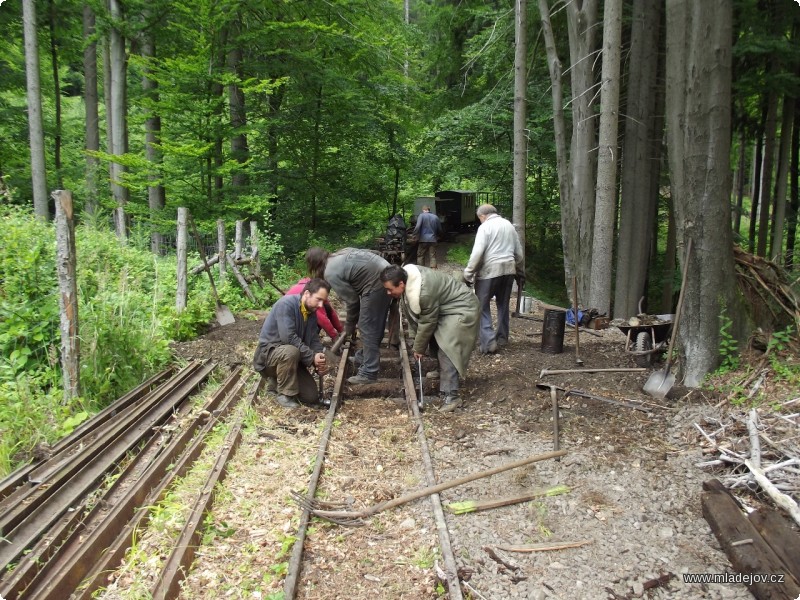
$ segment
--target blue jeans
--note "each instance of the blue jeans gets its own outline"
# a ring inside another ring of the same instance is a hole
[[[501,345],[508,342],[509,334],[509,307],[515,276],[511,274],[488,279],[475,279],[475,291],[480,303],[481,309],[479,337],[479,348],[481,352],[487,352],[493,341]],[[493,329],[490,302],[495,297],[497,317],[497,329]]]

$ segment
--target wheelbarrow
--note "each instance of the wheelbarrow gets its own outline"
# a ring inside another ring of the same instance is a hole
[[[665,348],[668,342],[674,319],[674,314],[665,314],[651,315],[641,314],[627,320],[626,322],[614,325],[626,335],[625,351],[633,355],[637,365],[641,367],[648,367],[652,365],[657,354]]]

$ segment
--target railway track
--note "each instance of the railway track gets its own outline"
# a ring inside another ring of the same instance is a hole
[[[213,449],[201,483],[193,495],[182,527],[142,584],[145,595],[156,599],[217,596],[197,592],[209,583],[191,580],[210,553],[201,539],[215,500],[215,488],[224,478],[242,442],[248,411],[256,407],[261,383],[248,369],[234,368],[217,387],[201,394],[218,365],[194,361],[179,371],[164,371],[122,398],[53,447],[48,456],[0,481],[0,592],[2,599],[85,599],[102,596],[152,518],[152,509],[168,495],[171,487]],[[462,599],[462,581],[470,576],[458,571],[456,554],[439,492],[472,479],[438,482],[421,409],[403,335],[398,355],[383,360],[382,370],[395,377],[398,396],[387,411],[386,398],[346,398],[350,343],[345,344],[323,421],[315,411],[309,422],[319,439],[316,449],[304,446],[302,455],[293,455],[294,466],[307,460],[310,474],[304,488],[269,520],[291,517],[291,524],[284,525],[285,564],[252,567],[279,573],[284,598],[334,598],[347,588],[357,598],[351,571],[356,570],[366,583],[363,597],[376,597],[369,587],[380,587],[388,597],[421,597],[446,591],[450,599]],[[272,430],[257,433],[268,445],[295,428],[280,417]],[[391,569],[370,570],[370,563],[386,564],[371,557],[388,554],[394,557]],[[265,573],[258,584],[264,590],[276,589],[276,581]],[[224,440],[209,443],[219,426],[225,425]],[[349,504],[343,516],[329,509],[340,510],[342,493]],[[257,536],[251,528],[240,535],[250,540]],[[405,500],[407,490],[417,490],[416,497]],[[259,443],[249,440],[244,454]],[[377,456],[365,449],[372,446],[380,450]],[[532,461],[496,468],[496,472]],[[356,529],[339,523],[364,525]],[[274,473],[279,480],[289,473]]]

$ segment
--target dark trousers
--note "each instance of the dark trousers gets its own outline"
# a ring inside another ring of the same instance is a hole
[[[271,348],[266,354],[264,361],[266,368],[261,371],[262,377],[277,377],[277,393],[289,396],[299,396],[299,400],[304,403],[314,403],[318,401],[319,391],[314,378],[300,361],[300,352],[297,347],[288,344]]]
[[[380,344],[383,338],[386,326],[387,315],[391,299],[383,290],[376,290],[360,296],[360,310],[358,324],[361,336],[363,361],[357,373],[371,379],[377,379],[380,365]]]
[[[514,275],[504,275],[488,279],[476,279],[475,284],[475,292],[480,302],[481,310],[479,336],[479,348],[481,352],[487,352],[492,342],[502,345],[508,342],[509,334],[509,305],[515,277]],[[497,329],[493,329],[490,303],[493,297],[495,299],[497,318]]]
[[[438,345],[435,338],[431,338],[429,344],[430,354],[436,354],[438,359],[440,380],[439,383],[439,389],[442,394],[458,395],[459,385],[459,374],[454,364],[450,358]]]
[[[432,268],[437,268],[436,254],[437,244],[436,242],[419,242],[418,247],[417,265],[428,266]]]

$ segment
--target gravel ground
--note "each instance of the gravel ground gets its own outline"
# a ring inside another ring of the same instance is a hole
[[[720,413],[715,400],[676,385],[664,401],[655,402],[640,390],[650,373],[574,373],[540,378],[541,368],[575,369],[574,335],[566,333],[563,353],[549,354],[541,351],[541,312],[533,312],[530,319],[513,319],[510,345],[495,356],[474,354],[462,390],[466,405],[449,416],[428,408],[423,417],[439,482],[553,450],[550,392],[536,388],[538,381],[622,401],[642,402],[649,413],[576,396],[560,397],[560,445],[568,455],[478,480],[442,493],[442,501],[495,500],[561,484],[569,487],[568,493],[475,513],[446,516],[466,598],[484,599],[751,598],[742,584],[684,584],[682,574],[731,572],[731,567],[700,511],[702,482],[714,475],[694,466],[702,457],[695,422]],[[266,395],[258,406],[259,419],[227,481],[230,498],[215,509],[217,522],[236,523],[236,532],[221,555],[214,541],[197,553],[200,559],[183,597],[278,598],[282,579],[273,566],[282,559],[278,547],[296,524],[298,510],[286,498],[287,490],[304,486],[325,412],[283,411]],[[421,500],[377,518],[367,527],[355,530],[320,524],[307,543],[314,562],[299,598],[431,598],[447,596],[436,583],[435,568],[420,556],[437,545],[428,500]],[[390,398],[347,402],[338,418],[353,427],[346,441],[335,442],[322,487],[330,497],[350,496],[363,506],[424,486],[416,441],[403,413]],[[201,340],[176,346],[178,356],[234,362],[249,361],[264,313],[255,313],[226,328],[216,328]],[[585,368],[636,367],[620,331],[612,327],[595,335],[581,334],[579,345]],[[500,546],[581,542],[579,547],[550,551],[525,552],[504,550]],[[248,542],[257,544],[258,560],[240,557]],[[274,451],[264,441],[264,434],[285,445]],[[236,504],[247,503],[247,511],[231,512]],[[234,574],[249,565],[248,575]],[[426,369],[435,368],[435,361],[426,361]],[[218,582],[228,581],[223,594]],[[244,577],[251,583],[235,586]]]

